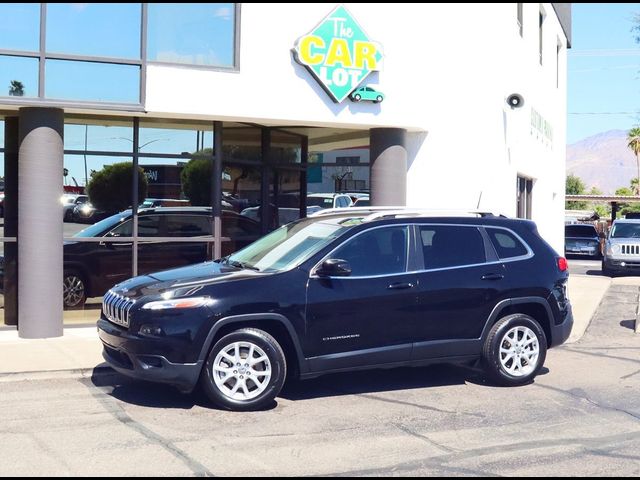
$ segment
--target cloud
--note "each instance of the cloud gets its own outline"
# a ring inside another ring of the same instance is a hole
[[[231,20],[232,16],[232,8],[230,7],[218,7],[214,13],[214,17],[218,18],[222,18],[224,20]]]
[[[79,12],[81,12],[85,10],[89,4],[87,3],[72,3],[71,5],[74,11]]]

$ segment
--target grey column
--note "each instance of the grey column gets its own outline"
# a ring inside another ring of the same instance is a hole
[[[29,107],[20,109],[19,127],[20,131],[19,165],[18,234],[19,269],[18,282],[19,314],[19,336],[23,338],[48,338],[63,335],[63,235],[62,206],[59,200],[62,192],[64,114],[62,109]]]
[[[6,117],[5,122],[5,154],[4,159],[5,183],[3,208],[4,224],[4,237],[18,237],[18,160],[19,138],[19,124],[18,117]],[[18,266],[18,259],[17,242],[6,242],[4,246],[4,323],[8,325],[18,325],[18,288],[17,284]]]
[[[406,199],[407,158],[406,141],[406,130],[394,128],[372,128],[370,132],[370,166],[371,206],[406,206]]]

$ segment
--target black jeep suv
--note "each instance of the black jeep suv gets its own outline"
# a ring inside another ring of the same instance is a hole
[[[302,379],[339,371],[447,362],[473,363],[480,359],[491,378],[502,385],[523,385],[533,380],[543,366],[548,348],[562,344],[569,336],[573,323],[570,303],[566,296],[567,264],[538,234],[534,222],[484,214],[437,216],[407,210],[355,209],[322,212],[284,226],[236,253],[218,260],[134,278],[115,286],[106,294],[98,327],[104,347],[103,356],[115,370],[136,378],[173,384],[187,393],[200,383],[209,398],[217,405],[237,411],[263,407],[277,396],[288,374]]]

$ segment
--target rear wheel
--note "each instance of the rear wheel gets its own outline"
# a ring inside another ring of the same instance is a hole
[[[485,342],[483,353],[483,365],[486,372],[491,379],[504,386],[516,386],[528,384],[535,378],[542,368],[546,358],[547,344],[546,337],[539,323],[530,316],[523,314],[513,314],[500,319],[492,328]]]
[[[79,308],[83,306],[86,300],[86,283],[83,276],[79,272],[71,270],[73,271],[65,271],[63,278],[63,304],[65,308]]]
[[[268,333],[258,329],[246,328],[231,333],[223,337],[214,345],[209,354],[200,379],[201,385],[208,398],[217,405],[230,410],[241,411],[261,409],[271,404],[282,388],[286,375],[286,362],[284,352],[276,340]]]

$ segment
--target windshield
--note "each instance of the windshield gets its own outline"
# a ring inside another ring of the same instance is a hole
[[[640,238],[640,223],[618,223],[613,226],[611,233],[611,238]]]
[[[359,223],[350,218],[333,219],[321,222],[317,219],[307,219],[286,225],[276,230],[229,257],[227,261],[262,271],[282,271],[292,268],[323,248],[354,225]]]
[[[108,231],[130,216],[130,211],[125,211],[107,218],[88,227],[73,235],[73,237],[87,238],[99,236]]]
[[[565,228],[565,236],[570,237],[593,237],[598,236],[596,229],[590,225],[566,225]]]
[[[307,206],[318,206],[322,208],[333,208],[333,197],[307,197]]]

